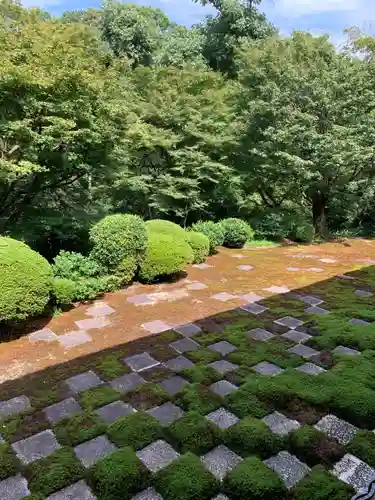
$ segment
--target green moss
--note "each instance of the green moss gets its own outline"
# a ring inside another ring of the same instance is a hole
[[[356,433],[355,438],[351,441],[347,447],[347,451],[352,454],[361,459],[370,465],[370,466],[375,467],[375,436],[374,432],[367,430],[361,430]]]
[[[204,414],[211,412],[219,408],[222,404],[221,398],[208,389],[206,386],[198,384],[187,384],[180,395],[174,401],[181,406],[187,411],[192,411]]]
[[[47,386],[39,389],[34,389],[34,390],[30,398],[32,407],[36,409],[40,409],[53,404],[57,402],[61,399],[60,391],[56,388]]]
[[[258,399],[256,395],[247,392],[246,389],[240,388],[227,396],[226,401],[226,405],[228,408],[230,410],[241,418],[252,416],[257,418],[261,418],[269,413],[269,407],[264,403]]]
[[[54,428],[54,432],[58,440],[62,445],[73,446],[89,440],[102,434],[105,432],[106,427],[96,415],[84,413],[73,416],[58,423]]]
[[[83,392],[81,395],[81,401],[82,405],[86,410],[90,411],[101,406],[108,404],[120,398],[121,394],[111,387],[103,385],[103,386],[96,387]]]
[[[200,384],[209,385],[221,379],[221,375],[213,368],[209,366],[195,365],[194,366],[187,368],[183,371],[183,376],[189,380],[190,382]]]
[[[198,363],[207,364],[217,360],[221,359],[221,357],[219,353],[213,350],[206,348],[201,348],[196,350],[186,353],[186,357],[187,357],[191,360]]]
[[[168,429],[168,434],[177,447],[184,453],[190,451],[196,454],[202,454],[211,449],[220,441],[220,433],[217,427],[207,419],[198,413],[194,412],[190,412],[180,419],[171,424]]]
[[[354,490],[349,486],[328,472],[321,466],[318,466],[313,468],[309,475],[307,476],[299,482],[294,491],[295,498],[299,500],[348,500],[354,494]]]
[[[156,419],[146,413],[141,412],[137,412],[121,418],[109,426],[107,433],[111,440],[119,447],[126,446],[130,446],[135,449],[140,449],[163,436],[162,428]]]
[[[139,410],[146,410],[151,408],[155,406],[158,406],[170,400],[170,395],[165,391],[157,384],[149,382],[138,387],[134,390],[127,393],[125,399],[134,407]]]
[[[110,354],[100,358],[96,364],[97,372],[104,377],[110,379],[114,379],[119,377],[125,373],[129,372],[126,366],[120,362],[118,354]]]
[[[207,500],[214,497],[218,489],[217,483],[214,477],[211,473],[204,469],[199,458],[188,452],[187,454],[174,461],[170,465],[160,472],[156,474],[155,479],[156,490],[161,494],[164,500]]]
[[[17,471],[18,466],[18,462],[12,450],[8,445],[4,444],[0,444],[0,481],[10,476],[14,475]]]

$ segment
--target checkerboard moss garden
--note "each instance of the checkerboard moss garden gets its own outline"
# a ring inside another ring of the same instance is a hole
[[[210,324],[225,325],[214,334],[203,327],[192,336],[194,350],[179,353],[177,341],[186,339],[176,331],[156,335],[149,344],[139,341],[94,356],[86,363],[85,358],[34,376],[26,385],[16,382],[0,387],[0,499],[61,500],[69,497],[105,500],[175,499],[186,500],[225,498],[232,500],[346,500],[365,488],[375,473],[375,348],[374,299],[372,294],[354,293],[361,288],[369,291],[374,275],[368,271],[355,280],[314,286],[303,297],[275,296],[264,301],[265,311],[256,317],[248,309],[212,316]],[[146,352],[154,366],[132,374],[131,359]],[[328,313],[322,317],[306,311],[306,305],[317,294]],[[317,354],[292,349],[299,342],[315,350]],[[270,334],[254,338],[254,327]],[[217,344],[223,340],[227,349],[218,353]],[[298,325],[290,336],[288,325]],[[365,320],[366,324],[350,321],[354,318]]]

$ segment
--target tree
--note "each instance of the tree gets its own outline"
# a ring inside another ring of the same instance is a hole
[[[205,61],[202,53],[204,41],[204,36],[200,29],[194,28],[189,29],[184,26],[171,26],[168,30],[164,32],[157,50],[154,56],[154,63],[158,66],[169,66],[182,67],[187,64],[199,68],[205,67]]]

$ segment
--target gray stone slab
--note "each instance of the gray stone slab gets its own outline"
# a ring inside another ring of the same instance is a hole
[[[357,492],[362,491],[367,491],[370,482],[375,479],[375,470],[366,463],[351,454],[346,454],[341,460],[334,465],[332,473],[342,481],[352,486]],[[365,498],[374,498],[365,496]]]
[[[230,294],[226,292],[221,292],[212,296],[211,298],[217,300],[224,302],[238,298],[234,295]]]
[[[75,447],[74,451],[77,457],[85,468],[89,468],[97,462],[105,457],[109,454],[117,450],[116,446],[108,440],[106,436],[102,435],[91,440],[83,443]]]
[[[305,475],[309,473],[311,469],[304,463],[297,458],[286,451],[281,451],[277,455],[266,460],[264,460],[264,464],[268,466],[272,470],[279,475],[288,489],[293,488]]]
[[[213,267],[214,266],[209,265],[205,263],[200,263],[202,264],[195,264],[191,267],[194,267],[198,269],[203,270]]]
[[[323,308],[319,307],[312,306],[305,309],[304,312],[311,314],[320,315],[324,315],[329,314],[329,311]]]
[[[235,385],[226,380],[222,380],[214,383],[209,387],[211,391],[222,397],[226,396],[232,392],[238,389]]]
[[[240,271],[244,271],[246,272],[250,271],[254,269],[254,267],[250,265],[240,265],[235,268],[239,269]]]
[[[100,317],[100,316],[77,321],[74,323],[78,326],[77,327],[83,330],[96,329],[102,328],[109,325],[110,323],[109,319],[105,316]]]
[[[104,316],[109,315],[115,313],[115,309],[114,309],[107,304],[105,303],[100,303],[88,308],[86,311],[86,314],[94,316]]]
[[[355,318],[351,319],[349,321],[350,324],[361,326],[367,326],[371,325],[371,323],[367,321],[361,319]]]
[[[285,316],[287,317],[284,317],[274,321],[275,323],[279,325],[284,326],[290,329],[295,329],[302,325],[303,325],[304,322],[296,318],[289,316]]]
[[[177,373],[182,371],[195,365],[194,364],[194,363],[182,355],[175,358],[173,358],[163,363],[164,366],[170,370]]]
[[[111,403],[100,408],[96,410],[96,414],[105,422],[108,424],[114,423],[117,419],[135,412],[136,410],[129,404],[125,403],[122,401],[115,401]]]
[[[42,458],[50,455],[62,447],[57,441],[52,431],[48,429],[30,437],[13,443],[11,446],[17,455],[22,464],[26,465]]]
[[[137,373],[131,373],[122,376],[109,382],[110,386],[121,393],[125,393],[133,390],[140,385],[146,383],[145,379],[144,379]]]
[[[260,296],[254,293],[250,293],[239,296],[248,303],[252,303],[260,301],[264,299],[264,297],[262,296]]]
[[[276,411],[264,417],[262,420],[267,426],[271,432],[280,436],[286,436],[291,432],[299,428],[300,424],[298,421],[290,419],[286,417],[282,414]]]
[[[188,383],[186,380],[179,376],[173,376],[163,381],[159,384],[162,389],[170,395],[173,396],[182,390],[183,390],[184,386]]]
[[[220,341],[214,344],[209,345],[208,348],[213,350],[219,353],[223,356],[225,356],[234,351],[238,348],[229,342],[224,340],[225,341]]]
[[[55,424],[63,419],[82,412],[82,408],[80,406],[74,398],[70,397],[58,403],[49,406],[44,409],[46,416],[50,423]]]
[[[138,457],[143,463],[149,471],[153,473],[157,472],[161,470],[167,466],[173,461],[177,459],[180,455],[173,449],[171,445],[161,439],[152,443],[146,447],[136,453]]]
[[[0,500],[20,500],[29,495],[30,493],[28,486],[27,480],[20,475],[16,475],[8,478],[0,482]]]
[[[311,375],[318,375],[327,371],[323,368],[315,364],[310,362],[307,362],[295,368],[297,370],[304,373]]]
[[[255,365],[251,368],[263,375],[270,375],[272,376],[277,375],[283,372],[284,370],[280,367],[274,364],[267,362],[261,362],[256,365]]]
[[[28,337],[29,341],[33,343],[38,341],[45,342],[50,342],[58,340],[58,336],[48,328],[44,328],[34,332],[28,335]]]
[[[167,403],[153,408],[147,411],[150,415],[157,419],[162,426],[168,426],[173,422],[181,418],[185,413],[177,406],[172,403],[168,402]]]
[[[340,443],[346,445],[355,437],[357,430],[355,426],[339,418],[334,415],[330,414],[323,417],[314,427],[319,430],[323,432],[331,438],[336,440]]]
[[[150,305],[155,304],[155,300],[145,294],[139,294],[131,297],[127,298],[127,301],[137,306],[140,305]]]
[[[147,331],[154,334],[161,333],[165,331],[169,330],[173,327],[171,325],[163,321],[159,320],[155,320],[150,322],[142,324],[141,327]]]
[[[227,498],[227,496],[223,494],[220,494],[216,496],[211,500],[230,500],[228,496]]]
[[[200,458],[204,467],[214,475],[217,480],[222,481],[228,473],[234,469],[242,462],[242,458],[240,457],[224,445],[220,445],[215,448],[205,455]]]
[[[141,372],[148,369],[158,366],[160,363],[152,357],[151,357],[149,353],[145,352],[143,353],[134,355],[123,359],[123,362],[127,364],[131,369],[132,371],[137,372]]]
[[[339,274],[335,276],[338,278],[339,278],[347,280],[355,280],[356,278],[352,276],[344,274]]]
[[[88,333],[83,330],[78,330],[76,331],[72,331],[67,333],[63,335],[58,336],[58,340],[61,346],[68,348],[72,348],[92,341],[92,337]]]
[[[275,335],[268,331],[264,329],[260,328],[256,328],[250,330],[246,332],[247,337],[259,341],[267,341],[275,337]]]
[[[252,314],[257,315],[264,313],[268,308],[256,303],[250,303],[241,307],[241,309],[247,312]]]
[[[219,360],[212,362],[207,365],[213,368],[222,375],[224,375],[238,368],[238,365],[232,363],[226,360]]]
[[[69,378],[65,382],[72,391],[76,393],[79,393],[88,389],[99,386],[103,383],[99,377],[91,370],[86,372]]]
[[[87,485],[84,480],[81,480],[49,496],[48,496],[46,500],[98,500],[93,494],[90,489]]]
[[[185,287],[190,290],[200,290],[208,288],[209,287],[205,284],[200,282],[194,282],[190,284]]]
[[[6,418],[10,416],[19,414],[24,412],[30,409],[31,405],[30,401],[28,397],[21,395],[23,396],[18,396],[9,400],[0,402],[0,419]]]
[[[219,408],[219,409],[207,415],[206,414],[206,418],[215,424],[221,429],[227,429],[231,427],[240,421],[238,417],[224,408]]]
[[[332,352],[336,354],[345,355],[359,355],[360,353],[360,351],[340,345],[341,346],[337,346]]]
[[[310,306],[316,307],[323,303],[323,300],[320,299],[316,297],[307,295],[297,295],[297,298]]]
[[[134,496],[131,500],[163,500],[163,498],[154,488],[150,487],[151,488],[146,489]]]
[[[289,331],[281,335],[282,338],[285,338],[293,342],[299,343],[304,342],[312,337],[312,336],[303,332],[300,332],[296,330],[289,330]]]
[[[199,348],[200,346],[199,344],[191,339],[187,338],[179,340],[173,342],[169,344],[171,348],[172,348],[181,354],[187,352],[195,350]]]
[[[373,293],[368,291],[362,290],[356,290],[354,293],[358,296],[360,297],[367,298],[372,296],[373,294]]]
[[[185,336],[185,337],[191,337],[202,332],[201,328],[193,323],[187,323],[189,324],[182,325],[174,328],[175,331]]]
[[[299,345],[294,346],[287,351],[287,352],[298,355],[306,359],[308,359],[315,355],[319,354],[319,351],[302,344],[297,344]]]

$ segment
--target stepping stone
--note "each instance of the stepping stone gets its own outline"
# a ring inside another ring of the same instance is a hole
[[[186,337],[191,337],[197,334],[202,332],[201,328],[193,323],[189,323],[184,325],[182,325],[174,328],[175,331],[185,336]]]
[[[354,292],[357,296],[365,298],[369,297],[373,295],[373,293],[368,291],[362,290],[357,290]]]
[[[360,355],[360,351],[340,345],[341,346],[337,346],[332,352],[336,354],[345,355]]]
[[[77,327],[83,330],[102,328],[109,325],[111,323],[110,322],[107,317],[103,316],[104,317],[99,317],[84,319],[85,320],[74,321],[77,326]]]
[[[93,494],[90,489],[87,485],[84,480],[81,480],[49,496],[48,496],[46,500],[98,500]]]
[[[185,287],[190,290],[200,290],[208,288],[208,286],[203,283],[199,282],[194,282],[190,284]]]
[[[219,409],[207,415],[205,417],[216,425],[221,429],[227,429],[231,427],[241,420],[235,415],[224,408],[219,408]]]
[[[208,366],[212,367],[214,369],[222,375],[224,375],[238,368],[238,365],[232,363],[226,360],[218,360],[208,364]]]
[[[297,298],[303,302],[313,307],[318,306],[324,302],[324,301],[316,297],[307,295],[306,296],[302,295],[297,295],[296,299]]]
[[[238,270],[247,272],[253,270],[254,268],[254,266],[248,265],[240,265],[236,267]]]
[[[131,356],[123,359],[122,361],[130,367],[132,371],[137,372],[141,372],[148,369],[158,366],[160,362],[151,357],[149,353],[145,352],[144,353]]]
[[[285,370],[274,364],[267,362],[261,362],[251,368],[255,370],[255,371],[263,375],[270,375],[272,376],[277,375],[283,372]]]
[[[289,291],[291,290],[287,287],[283,286],[272,286],[263,290],[276,294],[283,294],[291,292]]]
[[[76,393],[79,393],[88,389],[99,386],[104,383],[100,379],[94,372],[90,370],[90,371],[71,377],[64,381],[72,391]]]
[[[215,351],[219,353],[223,356],[225,356],[230,353],[236,350],[238,348],[237,347],[227,341],[221,341],[214,344],[208,346],[208,348]]]
[[[317,267],[313,267],[306,269],[307,271],[316,272],[323,272],[324,270],[324,269]]]
[[[353,318],[354,319],[350,319],[349,322],[350,324],[362,326],[367,326],[371,325],[371,323],[367,321],[361,319]]]
[[[305,309],[304,312],[312,314],[321,315],[329,314],[329,311],[323,308],[319,307],[312,306],[310,307]]]
[[[304,342],[312,337],[311,335],[295,330],[289,330],[289,331],[281,335],[282,338],[285,338],[291,341],[298,343]]]
[[[168,426],[173,422],[181,418],[185,413],[177,406],[169,402],[162,405],[153,408],[147,411],[150,415],[157,419],[159,423],[163,426]]]
[[[173,358],[163,363],[164,366],[170,370],[177,373],[182,371],[195,365],[194,364],[194,363],[182,355],[175,358]]]
[[[212,267],[214,267],[205,263],[200,263],[202,264],[195,264],[191,267],[194,267],[201,270],[207,269]]]
[[[258,295],[253,293],[248,293],[250,294],[246,294],[239,296],[239,297],[249,303],[252,303],[264,300],[264,297]]]
[[[90,342],[92,342],[92,338],[89,334],[82,330],[72,331],[67,333],[63,335],[58,336],[58,340],[61,345],[66,348],[71,348]]]
[[[169,378],[160,383],[159,384],[160,387],[166,392],[170,395],[173,396],[180,392],[183,388],[188,382],[186,380],[179,376],[173,376]]]
[[[142,328],[149,332],[153,334],[156,334],[172,329],[172,326],[160,320],[155,320],[141,325]]]
[[[328,258],[322,258],[318,260],[324,263],[336,263],[337,261],[336,259]]]
[[[224,302],[238,298],[237,296],[230,294],[226,292],[221,292],[210,297],[213,299],[218,300]]]
[[[287,488],[290,489],[294,487],[305,475],[309,473],[311,469],[304,463],[299,460],[296,456],[292,455],[286,451],[281,451],[277,455],[266,460],[265,459],[263,463],[280,476],[284,483]]]
[[[339,274],[335,276],[338,278],[339,278],[347,280],[355,280],[356,278],[352,276],[344,274]]]
[[[301,269],[297,267],[287,267],[286,270],[290,272],[296,272],[301,271]]]
[[[138,457],[143,463],[149,471],[153,473],[157,472],[161,470],[167,466],[173,461],[177,459],[180,455],[173,449],[171,445],[161,439],[152,443],[146,447],[136,453]]]
[[[75,414],[83,412],[80,406],[74,398],[70,397],[58,403],[51,405],[47,407],[43,410],[46,416],[50,423],[55,424],[60,421]]]
[[[310,362],[307,362],[302,365],[298,367],[294,368],[297,370],[304,373],[311,375],[318,375],[327,371],[323,368],[315,364]]]
[[[357,430],[355,426],[331,414],[322,418],[314,427],[328,435],[328,437],[332,438],[336,440],[340,443],[346,445],[355,437]]]
[[[122,401],[115,401],[107,405],[96,410],[96,413],[105,423],[110,424],[114,422],[118,419],[122,417],[131,414],[137,411],[129,404],[125,403]]]
[[[30,334],[28,336],[29,341],[33,343],[34,342],[42,341],[43,342],[49,342],[58,340],[58,336],[48,328],[44,328],[46,329],[41,329]]]
[[[228,473],[234,469],[242,462],[242,458],[240,457],[224,445],[219,445],[201,458],[202,463],[205,468],[214,475],[217,480],[222,481]]]
[[[131,297],[127,298],[127,301],[131,303],[137,305],[135,306],[142,305],[151,305],[155,304],[155,300],[154,300],[147,295],[145,294],[138,294],[140,295],[135,295]]]
[[[232,392],[238,389],[237,386],[236,386],[228,381],[224,380],[222,380],[212,384],[209,388],[211,391],[222,397],[226,396]]]
[[[144,490],[131,498],[131,500],[163,500],[163,497],[159,494],[156,491],[153,487],[151,487]]]
[[[50,455],[61,448],[54,435],[51,430],[46,430],[25,439],[16,442],[11,445],[17,456],[24,466],[42,458]]]
[[[241,307],[240,309],[252,314],[257,315],[261,314],[267,310],[268,310],[268,308],[256,303],[250,303],[246,305]]]
[[[277,324],[286,327],[290,329],[295,329],[303,325],[304,322],[295,318],[290,316],[287,316],[274,321]]]
[[[264,329],[260,328],[254,328],[256,329],[252,329],[247,332],[246,333],[247,337],[258,341],[262,341],[264,342],[269,340],[274,337],[275,337],[275,335],[268,331]]]
[[[368,491],[368,487],[371,481],[375,480],[375,470],[366,463],[351,454],[345,454],[341,460],[334,465],[332,473],[342,481],[350,485],[358,492]],[[367,495],[363,497],[363,500],[373,498],[373,496],[367,496]]]
[[[110,386],[114,389],[122,393],[125,393],[134,389],[138,386],[146,383],[145,379],[136,373],[131,373],[122,376],[109,382]]]
[[[307,359],[311,358],[311,357],[316,355],[320,352],[303,344],[298,344],[287,350],[287,352],[298,355]]]
[[[220,494],[216,496],[211,500],[230,500],[228,496],[227,498],[227,496],[223,494]]]
[[[239,259],[247,258],[247,255],[239,254],[231,254],[231,257]]]
[[[115,309],[112,308],[106,304],[102,303],[104,304],[98,304],[91,307],[86,310],[86,314],[88,315],[99,316],[104,316],[115,313]]]
[[[116,446],[108,440],[108,439],[104,434],[91,440],[83,443],[75,447],[74,451],[77,457],[85,468],[89,468],[90,467],[100,460],[104,458],[109,454],[117,450]]]
[[[297,429],[301,426],[299,422],[295,420],[290,419],[286,417],[282,414],[276,411],[264,417],[262,420],[267,426],[270,430],[273,433],[280,436],[286,436],[291,432]]]
[[[197,349],[201,346],[199,344],[191,339],[187,338],[179,340],[173,342],[168,345],[182,355],[182,353],[183,353],[192,351]]]
[[[22,413],[26,411],[31,408],[30,401],[28,397],[21,395],[23,396],[18,396],[9,400],[0,402],[0,419],[2,419],[14,415]]]
[[[27,480],[19,474],[18,475],[10,477],[0,482],[0,500],[21,500],[25,497],[31,494],[30,493],[28,486]]]

